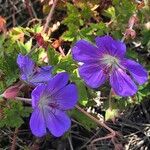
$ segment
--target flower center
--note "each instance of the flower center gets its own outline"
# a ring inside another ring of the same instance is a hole
[[[49,106],[53,109],[59,108],[57,107],[60,106],[56,103],[49,103]]]
[[[39,105],[39,108],[43,108],[44,106],[48,106],[50,99],[50,97],[45,96],[41,97],[41,98],[38,105]]]
[[[54,110],[58,108],[59,106],[57,102],[52,100],[52,97],[50,96],[45,96],[41,97],[41,98],[38,105],[39,105],[40,110],[41,109],[45,108],[43,109],[50,108],[52,110]]]
[[[101,58],[101,65],[102,63],[104,73],[110,75],[112,71],[120,66],[119,62],[120,64],[120,60],[117,58],[113,56],[106,54],[102,56],[104,57]]]
[[[107,66],[109,68],[113,68],[111,69],[118,67],[119,63],[119,59],[113,56],[106,54],[105,54],[101,60],[101,62],[102,64]]]

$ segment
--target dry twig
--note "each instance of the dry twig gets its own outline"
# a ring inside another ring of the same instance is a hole
[[[13,139],[11,147],[11,150],[15,150],[16,148],[16,142],[18,131],[19,131],[18,128],[15,128],[14,135],[13,134]]]
[[[49,13],[47,17],[46,22],[44,26],[43,32],[45,33],[47,31],[49,24],[52,19],[53,14],[57,3],[58,1],[59,0],[54,0],[53,4]]]

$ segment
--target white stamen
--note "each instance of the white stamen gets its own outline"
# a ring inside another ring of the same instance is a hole
[[[39,102],[39,108],[41,108],[48,105],[49,101],[50,98],[46,96],[45,96],[41,97],[41,98]]]
[[[101,63],[107,66],[108,68],[111,67],[112,69],[118,67],[119,63],[119,59],[113,56],[106,54],[105,54],[101,60]]]

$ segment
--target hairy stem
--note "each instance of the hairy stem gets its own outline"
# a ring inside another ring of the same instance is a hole
[[[30,103],[31,101],[31,99],[19,97],[15,97],[16,100],[22,101]]]

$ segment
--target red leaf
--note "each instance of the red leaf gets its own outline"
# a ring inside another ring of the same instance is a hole
[[[4,18],[0,16],[0,32],[5,30],[6,28],[6,22]]]

